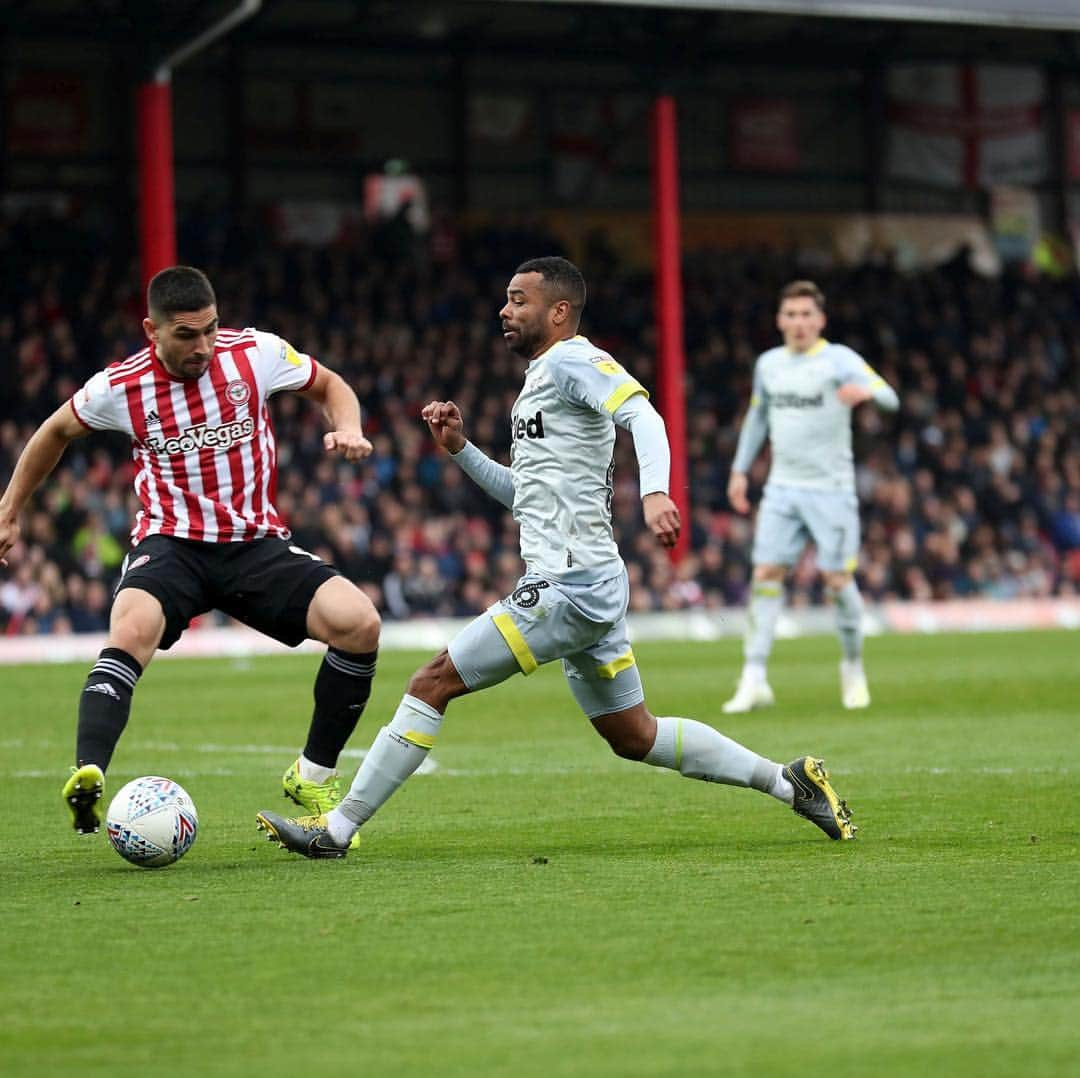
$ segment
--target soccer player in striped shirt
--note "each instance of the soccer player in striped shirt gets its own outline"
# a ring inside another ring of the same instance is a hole
[[[0,562],[19,538],[18,515],[33,492],[56,467],[68,443],[95,430],[116,430],[130,436],[137,472],[135,487],[140,503],[110,617],[108,640],[86,681],[79,703],[75,766],[62,792],[79,834],[98,831],[105,772],[128,719],[135,686],[157,650],[172,647],[193,618],[215,608],[292,647],[309,637],[329,645],[314,684],[314,708],[305,749],[282,777],[286,794],[308,811],[326,811],[339,801],[335,764],[370,694],[381,621],[369,598],[331,566],[289,542],[290,532],[275,507],[276,444],[267,401],[273,394],[290,389],[320,405],[327,420],[324,449],[353,462],[367,457],[372,448],[362,429],[359,401],[342,378],[270,332],[219,328],[216,296],[209,280],[197,269],[178,265],[159,272],[149,283],[145,348],[99,372],[37,429],[21,454],[0,504]]]
[[[511,280],[500,316],[508,349],[524,363],[523,384],[511,417],[512,462],[509,468],[491,459],[464,437],[461,410],[451,401],[432,401],[421,411],[433,438],[482,489],[511,510],[520,527],[525,572],[514,591],[468,624],[445,649],[417,671],[390,722],[380,730],[341,804],[329,813],[289,819],[265,810],[257,815],[257,824],[288,849],[314,859],[343,857],[356,833],[428,755],[451,700],[561,659],[569,689],[584,714],[617,755],[709,782],[753,788],[786,804],[835,839],[853,839],[855,831],[848,808],[835,794],[821,761],[807,755],[785,766],[756,754],[704,723],[688,718],[653,715],[647,707],[626,620],[629,597],[627,572],[614,540],[611,519],[613,455],[616,423],[631,433],[637,455],[644,521],[661,546],[673,547],[680,530],[679,511],[668,494],[670,453],[663,421],[649,402],[646,390],[613,357],[576,332],[585,300],[585,283],[578,268],[563,258],[540,258],[521,264]]]
[[[871,400],[882,410],[895,411],[899,404],[897,393],[852,349],[826,341],[821,335],[826,323],[824,295],[812,281],[794,281],[781,290],[777,323],[785,344],[762,353],[755,364],[752,398],[739,437],[727,491],[732,508],[743,515],[751,510],[747,495],[749,469],[768,436],[773,457],[757,520],[752,559],[754,565],[743,671],[734,696],[723,706],[726,713],[746,712],[775,702],[765,672],[783,599],[784,578],[811,539],[815,543],[817,563],[835,611],[842,652],[840,672],[842,706],[851,710],[869,707],[870,696],[863,664],[862,601],[854,576],[861,539],[852,449],[851,412],[858,404]]]

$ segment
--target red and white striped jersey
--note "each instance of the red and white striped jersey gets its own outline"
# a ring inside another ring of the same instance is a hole
[[[139,468],[134,487],[142,503],[131,534],[133,544],[154,533],[216,543],[246,541],[270,535],[290,536],[274,505],[276,494],[276,445],[267,402],[279,390],[304,390],[314,382],[316,361],[270,332],[219,329],[212,363],[199,379],[182,379],[169,374],[150,346],[92,376],[70,401],[75,417],[90,430],[121,430],[133,439],[133,457]]]

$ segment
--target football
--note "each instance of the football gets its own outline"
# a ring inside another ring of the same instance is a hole
[[[124,859],[137,866],[149,868],[161,867],[174,863],[190,849],[197,835],[198,819],[194,803],[185,790],[173,780],[158,776],[144,776],[130,781],[119,790],[110,803],[106,817],[107,834],[111,845]]]

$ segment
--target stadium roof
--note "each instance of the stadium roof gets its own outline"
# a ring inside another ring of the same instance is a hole
[[[1005,26],[1047,29],[1080,30],[1080,6],[1076,0],[586,0],[586,2],[638,7],[722,10],[808,16],[823,16],[847,18]],[[579,0],[548,0],[553,3],[571,3]]]
[[[545,0],[264,0],[261,11],[234,36],[248,46],[271,44],[315,50],[399,50],[506,58],[543,54],[624,60],[654,71],[687,72],[702,58],[734,65],[857,66],[920,59],[1044,63],[1073,71],[1080,62],[1080,0],[667,0]],[[109,43],[131,48],[152,64],[234,8],[238,0],[0,0],[0,19],[8,30],[8,57],[16,56],[19,38]],[[824,20],[813,15],[851,16]]]

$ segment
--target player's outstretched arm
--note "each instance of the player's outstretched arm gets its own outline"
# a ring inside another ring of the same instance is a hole
[[[362,460],[372,453],[373,446],[363,433],[360,405],[355,393],[340,375],[320,364],[312,384],[300,394],[317,402],[321,406],[329,428],[323,437],[325,451],[338,453],[350,461]]]
[[[513,509],[514,493],[513,478],[510,469],[489,457],[466,439],[463,433],[463,423],[460,411],[454,402],[432,401],[420,411],[434,440],[451,454],[456,464],[486,493],[509,509]]]
[[[7,565],[5,556],[19,538],[18,516],[34,491],[53,470],[70,442],[89,432],[77,419],[69,403],[64,403],[41,425],[27,443],[17,461],[8,487],[0,498],[0,564]]]

